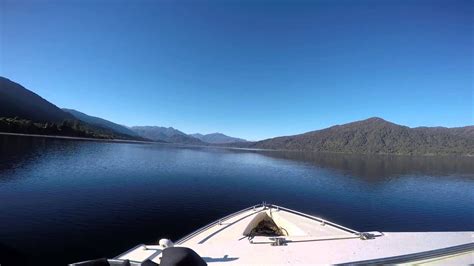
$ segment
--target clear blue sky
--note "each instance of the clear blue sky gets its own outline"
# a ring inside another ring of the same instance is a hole
[[[473,81],[473,11],[474,1],[216,1],[80,1],[0,0],[0,74],[22,84],[60,107],[72,108],[126,125],[149,125],[172,126],[188,133],[220,132],[253,140],[298,133],[375,116],[409,126],[461,126],[474,124]]]

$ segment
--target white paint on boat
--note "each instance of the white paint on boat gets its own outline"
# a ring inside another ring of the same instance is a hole
[[[215,265],[278,264],[285,264],[308,265],[312,264],[381,263],[454,264],[472,264],[474,251],[474,232],[374,232],[362,233],[308,214],[273,205],[259,205],[248,208],[225,217],[200,229],[177,241],[174,246],[192,248],[209,264]],[[137,265],[148,259],[159,263],[163,247],[156,245],[140,245],[120,255],[116,259],[128,259]],[[249,236],[253,228],[263,219],[271,219],[281,230],[283,236]]]

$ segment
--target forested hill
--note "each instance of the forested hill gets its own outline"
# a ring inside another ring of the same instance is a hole
[[[163,141],[171,143],[187,144],[196,145],[205,145],[207,144],[198,139],[194,137],[188,135],[172,127],[148,126],[135,126],[130,128],[139,135],[139,136],[156,141]]]
[[[125,126],[97,117],[91,116],[73,109],[69,109],[63,108],[62,110],[74,116],[75,118],[94,126],[111,130],[112,131],[125,135],[136,137],[139,135],[133,131],[129,128]]]
[[[64,120],[75,120],[74,116],[62,110],[55,105],[49,102],[33,92],[18,84],[4,77],[0,77],[0,117],[16,117],[37,122],[61,122]]]
[[[375,117],[364,120],[341,125],[333,126],[325,129],[308,132],[303,134],[273,138],[251,143],[236,143],[232,146],[250,148],[309,151],[372,154],[397,154],[420,155],[445,155],[452,154],[474,156],[474,126],[470,126],[455,128],[433,127],[423,127],[411,128],[399,125]]]
[[[0,78],[0,132],[29,134],[50,135],[110,139],[120,139],[147,140],[144,138],[140,137],[131,131],[117,130],[117,127],[113,127],[114,123],[102,119],[84,115],[80,118],[74,116],[74,115],[64,111],[35,93],[29,90],[21,85],[1,76]],[[94,123],[101,120],[102,123]],[[109,124],[104,123],[109,122]]]
[[[194,134],[190,134],[190,136],[197,138],[204,142],[212,144],[221,144],[239,142],[246,142],[246,140],[241,138],[231,137],[221,133],[217,133],[205,134],[196,133]]]

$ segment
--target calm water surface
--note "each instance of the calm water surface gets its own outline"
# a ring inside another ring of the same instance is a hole
[[[170,145],[109,143],[22,137],[0,136],[0,264],[34,264],[33,261],[45,261],[59,265],[81,260],[107,256],[112,257],[139,243],[151,243],[163,237],[175,240],[200,227],[234,211],[265,201],[319,216],[357,230],[402,231],[451,231],[474,230],[474,158],[379,156],[372,156],[244,151],[213,148],[174,147]]]

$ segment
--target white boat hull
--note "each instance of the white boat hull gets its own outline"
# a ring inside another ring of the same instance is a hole
[[[316,217],[274,205],[260,205],[248,208],[225,217],[194,232],[176,242],[174,247],[185,247],[190,248],[199,254],[208,264],[219,265],[271,265],[286,264],[303,265],[326,264],[381,264],[408,263],[431,264],[472,264],[474,252],[473,232],[378,232],[362,233]],[[160,263],[162,247],[158,245],[140,245],[116,257],[121,260],[127,259],[136,265],[148,259],[156,263]],[[252,230],[264,219],[271,219],[281,230],[281,236],[252,236]]]

